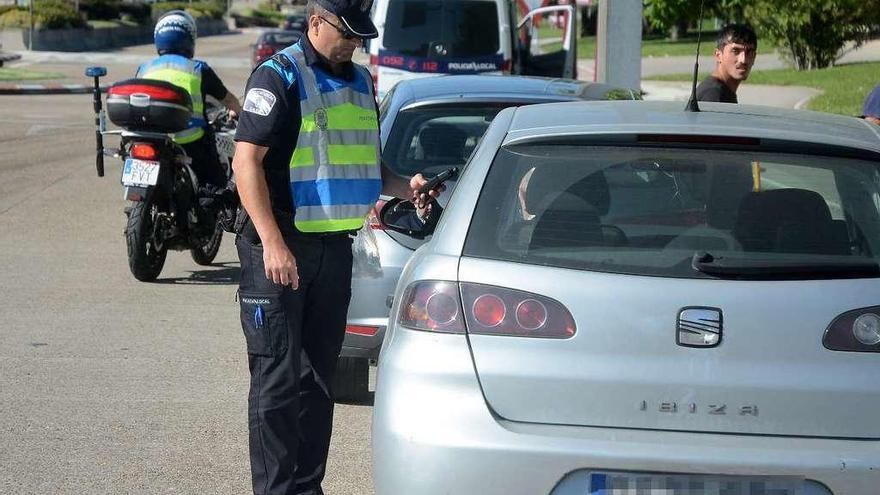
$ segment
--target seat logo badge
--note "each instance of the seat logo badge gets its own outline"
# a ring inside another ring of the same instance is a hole
[[[702,307],[686,307],[681,309],[678,316],[677,325],[676,341],[678,345],[687,347],[710,348],[720,345],[722,334],[722,311],[716,308]]]

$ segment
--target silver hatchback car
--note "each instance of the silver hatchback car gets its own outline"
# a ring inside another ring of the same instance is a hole
[[[383,158],[393,171],[403,176],[421,173],[429,177],[453,166],[463,167],[495,115],[503,109],[513,106],[553,102],[641,98],[638,92],[602,84],[570,80],[534,77],[479,75],[466,75],[400,81],[384,98],[380,107],[380,121]],[[377,358],[387,322],[390,303],[401,269],[412,253],[422,242],[385,229],[374,214],[368,220],[355,241],[352,297],[348,313],[347,331],[333,386],[335,398],[342,400],[358,400],[366,398],[368,390],[368,362]],[[380,209],[388,197],[383,197],[377,205]],[[454,187],[454,181],[448,184],[448,192]],[[440,199],[445,203],[448,193]]]
[[[856,119],[824,114],[721,104],[703,104],[703,113],[685,113],[678,103],[590,102],[540,105],[504,110],[495,118],[461,178],[430,241],[414,253],[400,277],[379,363],[372,431],[375,492],[379,495],[406,494],[557,495],[725,494],[876,495],[880,490],[880,137],[876,127]]]

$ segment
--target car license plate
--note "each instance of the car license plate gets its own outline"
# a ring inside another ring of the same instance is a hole
[[[156,161],[150,161],[128,158],[125,162],[121,181],[124,186],[151,186],[156,184],[160,168],[160,163]]]
[[[692,495],[696,494],[707,495],[802,495],[804,483],[801,478],[778,476],[724,476],[702,475],[671,475],[639,473],[590,472],[587,495]]]

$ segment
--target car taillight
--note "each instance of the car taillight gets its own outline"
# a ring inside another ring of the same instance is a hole
[[[386,200],[379,199],[374,206],[370,211],[367,217],[367,224],[370,229],[377,230],[386,230],[386,226],[383,222],[382,224],[379,214],[386,203]]]
[[[576,332],[576,325],[570,313],[561,303],[547,297],[527,292],[482,284],[433,281],[415,282],[406,289],[399,312],[398,324],[412,329],[451,333],[464,333],[487,335],[564,339],[573,337]]]
[[[523,291],[494,286],[471,283],[460,283],[468,333],[475,334],[564,339],[574,336],[576,332],[576,325],[569,311],[559,302],[544,296]]]
[[[148,143],[136,143],[131,146],[129,153],[131,157],[144,160],[155,160],[158,155],[157,151],[153,145]]]
[[[413,329],[449,333],[464,333],[464,319],[461,308],[458,286],[454,282],[432,281],[416,282],[407,288],[403,297],[398,320],[401,325]]]
[[[269,45],[262,44],[257,46],[257,56],[262,59],[268,58],[274,54],[275,50],[273,46]]]

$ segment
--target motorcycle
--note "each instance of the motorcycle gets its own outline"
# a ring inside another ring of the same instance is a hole
[[[128,219],[125,231],[129,269],[137,280],[146,282],[155,280],[162,271],[168,250],[189,250],[192,259],[199,265],[211,265],[219,250],[224,230],[231,231],[238,202],[231,166],[235,145],[233,140],[235,124],[225,109],[208,110],[209,126],[215,139],[218,157],[229,185],[222,197],[207,197],[191,165],[192,161],[182,146],[173,141],[172,135],[187,128],[193,110],[189,95],[182,89],[167,82],[141,79],[130,79],[118,82],[106,89],[108,112],[104,111],[101,94],[100,79],[108,73],[104,67],[89,67],[85,75],[94,79],[94,98],[97,176],[104,177],[104,156],[122,159],[121,182],[125,189],[124,197],[131,203],[124,209]],[[120,138],[118,148],[104,148],[103,137],[117,134]],[[112,123],[122,130],[107,130],[106,120],[108,115]]]

